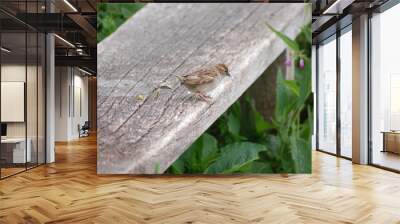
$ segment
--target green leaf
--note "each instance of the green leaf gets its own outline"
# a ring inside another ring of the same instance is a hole
[[[281,32],[280,32],[273,27],[268,23],[265,24],[271,29],[282,41],[284,41],[289,48],[296,53],[300,53],[301,52],[298,43],[293,40]]]
[[[312,43],[312,35],[311,26],[312,25],[308,24],[304,26],[303,26],[301,30],[301,35],[304,36],[305,41],[308,45],[308,43]]]
[[[284,80],[283,75],[281,70],[278,70],[277,81],[276,99],[275,116],[279,118],[279,114],[284,112],[285,108],[285,107],[288,103],[288,97],[286,89],[286,87],[284,84]]]
[[[240,100],[238,100],[227,110],[232,113],[237,117],[240,117],[242,109],[241,108]]]
[[[269,161],[265,161],[257,160],[256,161],[249,163],[241,168],[239,171],[241,172],[239,173],[273,173],[273,170],[271,165]]]
[[[298,173],[311,173],[311,147],[310,140],[305,140],[292,135],[290,138],[291,153],[294,163],[295,171]]]
[[[295,80],[285,80],[284,82],[287,88],[293,92],[296,96],[299,96],[300,94],[300,89],[298,85]]]
[[[217,153],[218,148],[217,147],[217,139],[211,135],[207,133],[204,133],[202,136],[202,145],[201,152],[198,156],[198,160],[203,164],[203,167],[207,167],[208,165],[214,158]]]
[[[234,135],[239,135],[240,127],[240,121],[239,117],[235,116],[233,113],[229,113],[228,118],[228,124],[227,122],[229,132]]]
[[[183,162],[185,167],[185,173],[202,173],[216,157],[218,153],[217,140],[211,134],[205,133],[199,137],[183,154],[180,158]],[[177,167],[180,167],[180,164],[173,164]]]
[[[269,129],[271,125],[267,122],[265,120],[263,116],[256,109],[254,100],[249,97],[250,96],[245,95],[243,98],[241,105],[242,107],[240,117],[241,127],[240,131],[240,135],[245,137],[249,140],[258,142],[262,137],[263,133],[268,129]]]
[[[257,111],[254,111],[254,115],[256,127],[257,134],[260,135],[273,126],[265,120],[263,116]]]
[[[301,55],[303,59],[309,59],[311,56],[311,46],[312,40],[311,23],[308,23],[308,24],[302,27],[301,32],[295,39],[301,49],[302,55]]]
[[[281,144],[280,138],[278,136],[274,135],[268,135],[267,138],[266,145],[267,151],[266,151],[269,156],[272,157],[279,157],[279,151]]]
[[[298,84],[299,82],[299,93],[300,99],[298,100],[298,104],[304,104],[307,99],[311,93],[311,64],[309,60],[305,60],[305,65],[303,69],[297,68],[295,70],[296,74],[295,77]]]
[[[206,169],[205,173],[209,174],[228,173],[232,173],[238,171],[242,167],[247,164],[258,159],[259,159],[259,152],[267,150],[264,145],[248,142],[241,142],[239,143],[235,143],[228,145],[221,149],[222,153],[213,164],[212,164]]]
[[[240,134],[250,140],[252,140],[256,138],[257,134],[255,120],[253,114],[253,104],[252,99],[246,95],[242,98],[241,103],[241,112],[240,117],[241,127]]]
[[[183,174],[185,171],[185,167],[184,162],[181,158],[177,158],[179,159],[175,161],[169,168],[169,169],[168,173],[175,174]]]

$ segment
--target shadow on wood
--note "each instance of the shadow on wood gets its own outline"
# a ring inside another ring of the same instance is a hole
[[[156,172],[163,172],[261,75],[285,49],[285,45],[265,26],[266,21],[292,38],[298,34],[302,25],[309,19],[305,12],[305,4],[245,4],[149,4],[124,24],[113,34],[98,45],[98,161],[97,172],[101,174],[152,174]],[[230,69],[231,77],[223,79],[219,86],[207,95],[213,98],[210,103],[194,100],[185,87],[178,84],[176,77],[216,63],[226,63]],[[169,83],[173,89],[157,89],[164,82]]]

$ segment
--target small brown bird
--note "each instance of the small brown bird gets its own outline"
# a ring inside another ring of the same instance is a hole
[[[208,101],[212,98],[204,93],[210,91],[217,87],[219,83],[222,79],[224,75],[230,76],[228,68],[225,64],[218,64],[209,68],[202,69],[182,76],[177,76],[181,83],[192,93],[197,97],[205,101],[210,102]]]

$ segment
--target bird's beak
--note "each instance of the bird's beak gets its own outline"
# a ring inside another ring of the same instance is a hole
[[[226,72],[227,77],[228,76],[230,76],[232,75],[228,72]]]
[[[183,82],[183,77],[178,75],[175,75],[176,78],[181,82]]]

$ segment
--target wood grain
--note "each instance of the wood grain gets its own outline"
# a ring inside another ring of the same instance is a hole
[[[131,223],[248,223],[372,223],[400,223],[400,175],[372,167],[353,164],[349,161],[318,152],[313,151],[313,169],[311,175],[291,175],[284,177],[277,175],[206,177],[149,177],[125,175],[96,175],[96,138],[90,137],[73,142],[56,145],[56,163],[42,166],[0,181],[0,223]]]
[[[98,173],[103,174],[153,174],[158,169],[161,173],[166,169],[260,76],[285,48],[284,44],[266,26],[266,21],[293,38],[306,21],[305,4],[244,4],[149,4],[136,14],[113,34],[98,45]],[[194,100],[183,86],[177,85],[176,75],[183,75],[209,65],[223,63],[228,65],[232,77],[224,79],[219,87],[207,94],[213,97],[210,104]],[[164,81],[172,85],[172,89],[160,90],[159,94],[155,94],[157,88]]]

